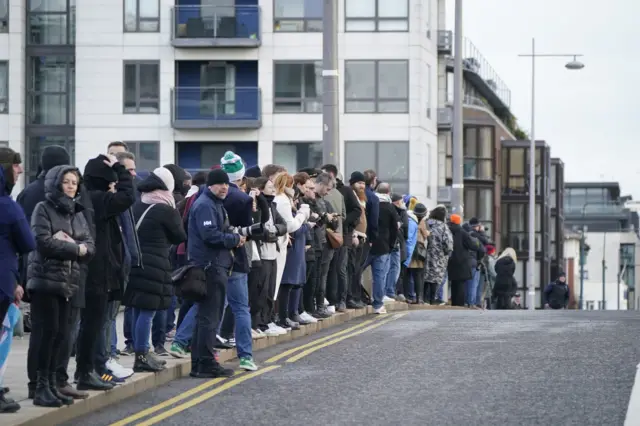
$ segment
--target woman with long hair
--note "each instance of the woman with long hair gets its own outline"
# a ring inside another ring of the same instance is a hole
[[[517,262],[517,255],[513,248],[508,247],[499,256],[495,263],[495,268],[496,276],[493,291],[493,296],[496,302],[496,309],[511,309],[512,305],[511,301],[517,290],[517,282],[514,276]]]

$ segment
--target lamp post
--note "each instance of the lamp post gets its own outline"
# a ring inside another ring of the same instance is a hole
[[[451,204],[451,212],[464,217],[464,208],[463,204],[464,196],[463,161],[463,72],[462,64],[463,44],[462,0],[455,0],[455,7],[454,48],[454,80],[453,84],[454,88],[453,98],[454,104],[452,138],[452,181]]]
[[[526,298],[526,308],[531,310],[535,309],[535,304],[534,300],[535,294],[535,232],[535,214],[536,204],[535,193],[536,187],[535,164],[536,152],[535,135],[535,60],[539,57],[572,57],[573,59],[564,66],[570,70],[581,70],[585,65],[575,59],[583,55],[577,54],[549,54],[537,53],[535,49],[535,37],[532,41],[532,49],[531,53],[517,55],[521,57],[530,57],[532,66],[531,97],[531,118],[529,163],[529,213],[528,222],[529,246],[528,269],[527,278],[528,288]]]

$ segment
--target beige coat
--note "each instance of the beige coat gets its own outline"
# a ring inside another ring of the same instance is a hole
[[[430,234],[427,224],[427,217],[425,217],[419,222],[418,229],[416,245],[416,249],[414,249],[412,258],[408,268],[413,269],[420,269],[425,267],[425,262],[417,259],[417,248],[421,243],[426,249],[427,243],[427,239]],[[412,221],[412,218],[408,219]]]

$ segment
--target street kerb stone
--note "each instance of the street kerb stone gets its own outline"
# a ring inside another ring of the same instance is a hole
[[[166,369],[158,373],[137,373],[124,383],[109,391],[103,392],[97,391],[91,392],[88,399],[76,401],[73,405],[59,408],[45,408],[33,406],[31,400],[22,401],[22,407],[20,411],[14,414],[2,414],[2,426],[50,426],[62,423],[98,410],[172,381],[189,375],[191,363],[189,359],[168,359],[168,364]],[[253,340],[253,350],[258,350],[294,340],[340,325],[354,319],[372,315],[374,310],[369,306],[365,309],[351,310],[336,314],[326,320],[303,326],[299,329],[285,335]],[[219,362],[226,362],[238,358],[235,349],[219,351]],[[388,311],[403,311],[408,309],[408,304],[401,302],[385,304]]]

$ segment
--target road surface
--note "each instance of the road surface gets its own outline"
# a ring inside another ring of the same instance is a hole
[[[226,380],[181,379],[90,415],[70,421],[65,425],[164,426],[217,425],[260,425],[291,424],[310,426],[319,425],[550,425],[623,425],[640,357],[640,314],[634,312],[570,311],[411,311],[407,313],[390,314],[351,323],[256,353],[255,357],[262,369],[254,373],[243,373]],[[640,424],[640,418],[626,424]]]

